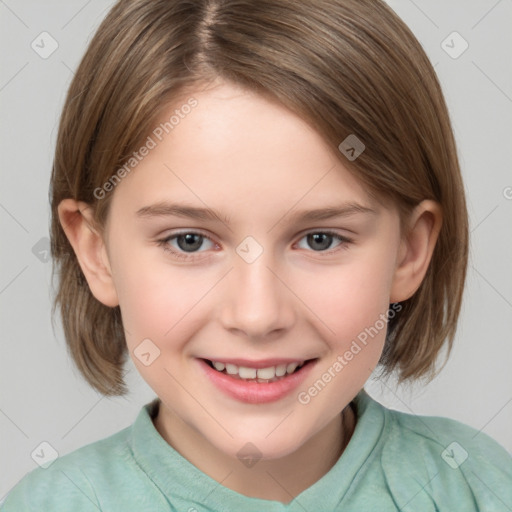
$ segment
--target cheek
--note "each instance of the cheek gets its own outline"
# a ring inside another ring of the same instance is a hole
[[[120,307],[125,328],[127,346],[131,357],[140,374],[159,396],[166,390],[174,397],[171,401],[178,401],[179,387],[171,375],[178,375],[187,355],[187,342],[193,337],[198,326],[197,316],[200,311],[200,299],[208,290],[205,282],[191,280],[183,271],[172,269],[165,264],[153,265],[132,258],[128,265],[124,267],[122,275],[122,291],[119,295]],[[192,384],[187,388],[193,393],[197,392]],[[149,359],[144,360],[143,354],[150,353]]]
[[[374,257],[371,261],[362,259],[332,268],[327,272],[319,272],[315,280],[315,286],[304,290],[305,301],[308,305],[318,316],[328,328],[329,337],[335,345],[344,345],[366,328],[373,326],[388,309],[390,293],[392,270],[392,262]]]
[[[115,277],[115,285],[118,295],[124,325],[127,332],[127,340],[129,348],[133,348],[144,338],[154,339],[155,341],[164,339],[165,335],[181,317],[185,315],[188,301],[186,295],[188,288],[181,281],[185,280],[181,274],[175,271],[171,274],[170,267],[151,260],[152,254],[157,254],[157,249],[151,248],[136,249],[127,246],[126,237],[118,241],[117,249],[114,262],[116,270]]]
[[[127,318],[127,326],[131,325],[131,332],[137,336],[148,337],[157,340],[159,344],[168,339],[176,336],[176,332],[181,327],[186,324],[185,320],[187,313],[191,308],[191,303],[197,302],[197,292],[192,291],[188,294],[187,287],[181,284],[179,277],[168,281],[161,275],[148,269],[145,273],[140,272],[126,280],[124,286],[124,292],[119,299],[123,318]]]
[[[369,261],[360,261],[321,276],[319,284],[324,284],[325,293],[315,292],[309,295],[311,302],[328,331],[322,328],[325,333],[324,340],[325,356],[300,391],[297,398],[304,410],[313,415],[313,411],[340,411],[364,385],[377,365],[383,350],[387,328],[387,312],[389,308],[390,273],[390,262],[375,258],[370,266]],[[319,422],[325,421],[325,416],[318,413]]]

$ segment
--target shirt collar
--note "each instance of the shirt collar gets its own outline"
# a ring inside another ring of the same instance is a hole
[[[385,423],[385,409],[368,395],[363,388],[353,400],[357,415],[357,422],[352,436],[342,455],[329,472],[287,504],[276,501],[247,497],[224,486],[204,473],[182,456],[163,439],[153,424],[152,419],[157,413],[160,402],[158,398],[143,407],[132,426],[130,442],[134,457],[139,465],[167,499],[169,503],[184,501],[191,506],[195,503],[202,508],[217,510],[233,509],[271,512],[317,510],[319,497],[325,510],[334,510],[340,504],[350,485],[365,465],[369,464],[376,446],[381,438]]]

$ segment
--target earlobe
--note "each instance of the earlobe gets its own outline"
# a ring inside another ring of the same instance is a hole
[[[67,237],[74,250],[83,273],[95,298],[105,305],[113,308],[119,304],[106,249],[103,238],[93,226],[92,210],[87,203],[70,199],[65,199],[58,205],[58,211],[60,222]]]
[[[436,202],[431,200],[423,200],[412,212],[409,221],[409,231],[404,234],[397,259],[397,263],[391,291],[390,302],[399,302],[410,298],[420,286],[427,272],[442,225],[442,213],[440,205]]]

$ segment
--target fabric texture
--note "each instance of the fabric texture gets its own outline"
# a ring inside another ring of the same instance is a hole
[[[158,409],[158,399],[144,406],[133,424],[118,433],[60,457],[47,468],[37,468],[23,478],[9,494],[0,508],[1,512],[79,512],[115,511],[238,512],[328,512],[394,511],[409,512],[459,511],[512,512],[512,456],[501,446],[485,434],[453,420],[436,417],[418,416],[387,409],[362,390],[354,400],[358,420],[354,433],[344,452],[329,472],[289,503],[248,497],[229,489],[211,478],[185,459],[163,439],[153,425],[152,418]]]

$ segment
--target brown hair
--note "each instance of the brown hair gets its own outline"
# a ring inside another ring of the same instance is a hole
[[[120,0],[115,4],[93,37],[70,85],[61,118],[51,180],[51,247],[55,270],[59,271],[59,282],[52,313],[59,303],[64,332],[72,358],[89,383],[104,395],[124,394],[123,367],[127,352],[119,307],[108,308],[93,297],[60,223],[56,207],[66,197],[89,203],[99,230],[104,228],[112,193],[99,200],[94,194],[126,161],[153,129],[160,112],[186,91],[219,77],[276,100],[309,122],[335,150],[343,164],[365,184],[371,195],[381,201],[391,201],[403,215],[424,199],[435,199],[443,209],[443,224],[425,279],[415,294],[401,304],[401,312],[389,321],[386,343],[380,363],[387,374],[398,369],[399,381],[434,375],[437,356],[444,345],[451,351],[461,305],[468,259],[468,221],[464,191],[450,119],[437,76],[419,42],[399,17],[381,0]],[[350,161],[336,148],[351,133],[363,142],[366,148],[356,160]]]

